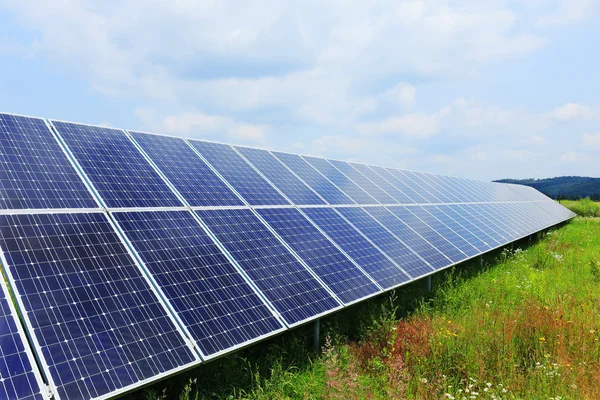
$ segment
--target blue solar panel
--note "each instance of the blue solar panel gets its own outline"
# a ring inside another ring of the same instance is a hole
[[[521,232],[524,234],[529,234],[540,230],[552,224],[553,222],[551,217],[534,203],[507,203],[502,205],[512,218],[511,223],[520,224],[522,228]]]
[[[361,208],[347,207],[336,210],[389,257],[413,278],[416,278],[426,274],[430,273],[435,270],[423,259],[418,256],[415,251],[410,249],[400,240],[365,211]]]
[[[441,236],[464,254],[457,253],[458,260],[464,259],[464,255],[471,257],[480,253],[480,251],[472,244],[457,232],[461,227],[455,222],[447,219],[445,224],[432,213],[440,214],[442,213],[436,212],[433,206],[426,207],[416,206],[414,207],[410,207],[409,211],[430,227],[436,233]]]
[[[250,205],[283,205],[290,203],[258,173],[229,145],[220,144],[195,140],[188,141]]]
[[[122,388],[131,388],[149,381],[161,374],[194,364],[197,360],[120,240],[104,213],[83,214],[47,214],[0,216],[0,243],[17,292],[23,304],[30,330],[41,348],[41,354],[60,398],[91,398],[109,394]]]
[[[350,163],[353,167],[395,199],[395,203],[406,204],[413,204],[414,202],[412,199],[398,189],[391,183],[383,177],[380,173],[383,172],[384,174],[388,173],[382,168],[378,167],[372,167],[362,164]]]
[[[412,208],[404,207],[389,207],[388,209],[405,224],[411,228],[444,255],[455,263],[463,260],[467,258],[466,254],[462,251],[448,239],[437,232],[430,226],[412,212]]]
[[[521,236],[518,227],[510,223],[510,217],[501,211],[501,209],[497,207],[497,204],[476,204],[471,206],[482,214],[484,214],[498,226],[499,226],[508,234],[510,238],[514,240]]]
[[[481,209],[471,204],[461,204],[456,206],[460,209],[464,210],[475,219],[470,220],[474,223],[480,221],[479,227],[485,230],[486,233],[501,243],[508,243],[513,236],[508,232],[495,222],[496,218],[481,212]]]
[[[223,209],[221,210],[202,210],[197,213],[213,233],[285,320],[290,325],[305,321],[323,313],[328,312],[341,306],[329,293],[314,276],[310,274],[307,270],[260,220],[250,209]]]
[[[344,303],[350,303],[377,293],[381,291],[368,276],[364,273],[336,247],[295,208],[270,208],[257,210],[260,215],[295,252]]]
[[[447,257],[440,251],[418,234],[411,228],[409,222],[405,223],[384,207],[371,207],[365,210],[381,223],[385,227],[389,230],[422,258],[426,260],[431,266],[438,270],[452,264],[452,260]]]
[[[439,214],[435,213],[433,214],[444,222],[448,217],[464,228],[464,232],[462,236],[482,251],[485,251],[495,247],[501,243],[490,236],[478,226],[479,221],[474,221],[474,217],[468,215],[466,211],[447,205],[443,205],[434,207],[439,210]],[[449,220],[447,224],[452,224]]]
[[[557,222],[561,222],[567,219],[572,218],[576,215],[565,207],[561,205],[553,200],[544,201],[535,203],[541,208],[553,216],[553,220]]]
[[[131,207],[161,207],[184,206],[128,138],[123,131],[115,129],[71,123],[56,121],[51,122],[61,136],[108,208]]]
[[[262,150],[242,147],[236,147],[237,150],[279,189],[283,193],[295,204],[300,205],[323,205],[326,203],[287,168],[282,163],[266,150]]]
[[[4,278],[0,277],[2,279],[0,293],[0,399],[39,400],[43,399],[42,388],[43,383],[38,372],[33,369],[37,368],[24,333],[21,328],[16,311],[12,305],[12,301],[4,284]]]
[[[371,196],[338,170],[330,163],[327,160],[313,157],[303,156],[304,159],[349,197],[359,204],[378,204],[380,203]]]
[[[224,182],[209,167],[182,138],[170,137],[129,131],[130,134],[187,202],[191,206],[236,206],[244,204]]]
[[[400,171],[396,169],[372,167],[373,169],[391,183],[403,193],[413,200],[414,203],[421,204],[425,204],[435,202],[437,202],[437,199],[433,198],[434,201],[430,200],[430,195],[421,188],[419,187]]]
[[[381,204],[395,204],[398,202],[382,189],[365,176],[350,164],[346,162],[340,161],[328,160],[331,164],[360,187],[362,189]]]
[[[0,113],[0,209],[39,209],[62,208],[99,208],[82,180],[46,124],[43,119],[10,115]]]
[[[464,200],[467,202],[481,202],[487,200],[483,193],[470,181],[465,179],[452,177],[442,176],[440,178],[459,191],[464,195]]]
[[[355,202],[343,193],[328,180],[303,159],[298,155],[286,153],[273,152],[271,153],[275,156],[306,183],[317,193],[330,204],[355,204]]]
[[[331,208],[307,208],[302,211],[365,271],[383,287],[387,289],[409,281],[411,278],[406,274],[393,262],[339,214]]]
[[[436,183],[432,182],[427,178],[427,174],[411,171],[400,171],[426,192],[429,193],[431,200],[436,199],[438,203],[453,203],[443,192],[437,185]]]
[[[203,229],[191,213],[186,211],[159,211],[157,212],[141,212],[113,213],[116,220],[193,337],[197,342],[205,357],[213,355],[227,349],[250,342],[284,328],[281,324]]]
[[[462,190],[451,184],[448,180],[441,176],[433,174],[421,174],[422,178],[428,182],[432,186],[436,188],[439,192],[443,193],[446,198],[452,203],[473,201],[471,197],[470,199]]]

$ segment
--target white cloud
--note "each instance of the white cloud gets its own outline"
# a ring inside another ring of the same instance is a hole
[[[511,159],[520,160],[530,160],[536,157],[536,155],[532,152],[520,149],[508,149],[504,151],[505,156]]]
[[[405,107],[408,108],[412,107],[416,105],[416,91],[415,87],[407,83],[400,83],[393,88],[389,90],[388,95],[396,100],[400,104]]]
[[[594,109],[588,105],[572,103],[567,103],[562,106],[557,108],[547,115],[557,120],[584,119],[590,119],[598,117],[600,113],[598,109]]]
[[[575,164],[584,163],[590,160],[590,156],[584,153],[574,151],[570,151],[562,154],[561,154],[559,159],[561,163],[570,164]]]
[[[600,132],[593,134],[584,134],[582,138],[582,143],[583,141],[584,146],[591,148],[600,148]]]
[[[538,18],[537,25],[543,27],[551,27],[564,25],[579,21],[587,16],[591,5],[591,0],[560,0],[558,7],[552,12]]]
[[[415,138],[427,138],[437,133],[440,126],[440,122],[450,114],[450,107],[444,107],[439,111],[431,115],[423,113],[416,113],[408,114],[397,117],[392,117],[381,121],[359,124],[357,128],[362,134],[392,134],[396,133]]]
[[[534,136],[531,136],[525,141],[530,144],[540,145],[546,143],[546,139],[542,136],[532,135]]]
[[[267,138],[267,132],[268,128],[264,125],[239,124],[239,125],[234,126],[228,130],[228,136],[233,139],[240,140],[246,142],[250,142],[265,143]]]

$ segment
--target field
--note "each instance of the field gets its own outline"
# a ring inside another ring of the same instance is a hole
[[[434,276],[432,292],[425,292],[421,281],[322,320],[323,347],[319,353],[310,349],[310,327],[296,330],[233,355],[208,363],[182,376],[165,381],[129,396],[136,399],[197,399],[206,398],[281,399],[376,399],[397,398],[432,399],[599,399],[600,392],[600,218],[578,217],[562,227],[540,234],[531,244],[527,241],[517,243],[512,251],[507,249],[487,255],[483,268],[475,261]],[[564,204],[585,213],[590,205],[577,203]]]
[[[577,201],[569,200],[561,200],[560,203],[564,206],[570,209],[574,212],[581,216],[590,217],[600,217],[600,202],[596,202],[592,201],[588,198],[581,200]]]

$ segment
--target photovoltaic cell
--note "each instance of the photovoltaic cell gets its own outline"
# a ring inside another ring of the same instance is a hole
[[[340,161],[329,160],[330,163],[372,197],[382,204],[397,204],[396,200],[356,169],[350,164],[346,162]]]
[[[440,251],[413,230],[411,228],[408,222],[405,223],[384,207],[371,207],[365,210],[397,237],[404,242],[404,244],[410,248],[437,270],[445,267],[451,264],[451,260]]]
[[[283,193],[295,204],[300,205],[322,205],[326,203],[287,168],[282,163],[266,150],[262,150],[243,147],[236,147],[237,150]]]
[[[0,292],[0,398],[5,399],[34,400],[40,400],[44,398],[41,387],[42,382],[38,372],[33,370],[37,367],[29,350],[24,333],[21,329],[17,314],[15,310],[2,277]]]
[[[495,240],[499,244],[503,244],[508,242],[511,235],[499,226],[493,223],[493,221],[486,216],[480,213],[478,209],[469,204],[456,204],[449,207],[468,217],[470,222],[475,225]]]
[[[256,210],[260,215],[295,252],[344,303],[349,303],[372,295],[381,291],[378,287],[317,229],[295,208],[270,208]]]
[[[426,192],[430,194],[432,199],[436,198],[438,203],[452,203],[452,202],[435,183],[430,181],[427,177],[427,174],[411,171],[405,171],[400,171]]]
[[[132,137],[184,198],[190,206],[237,206],[245,204],[233,192],[209,167],[182,138],[170,137],[129,131]]]
[[[0,209],[40,209],[63,208],[99,208],[82,180],[46,124],[42,119],[0,113]]]
[[[419,187],[411,180],[399,170],[388,168],[380,168],[373,167],[374,170],[383,176],[401,191],[411,198],[416,204],[438,203],[437,199]]]
[[[337,308],[339,304],[320,283],[289,251],[250,209],[222,209],[220,210],[202,210],[196,212],[213,233],[285,320],[289,325],[301,322]]]
[[[395,199],[395,203],[406,204],[412,204],[415,202],[412,200],[375,171],[372,167],[362,164],[350,163],[353,167],[387,193]]]
[[[442,177],[438,175],[432,174],[421,174],[422,178],[428,181],[429,184],[434,187],[445,196],[448,201],[452,203],[470,201],[463,191],[452,185],[446,180]]]
[[[275,332],[283,328],[281,324],[203,229],[191,213],[187,211],[158,211],[154,212],[118,212],[113,215],[163,292],[199,346],[205,356],[210,356],[228,349],[247,343]]]
[[[176,196],[128,138],[122,130],[57,121],[52,121],[52,123],[105,203],[108,208],[131,207],[162,207],[183,206]]]
[[[343,250],[366,272],[384,288],[390,288],[401,284],[412,279],[406,274],[393,262],[387,257],[356,229],[339,214],[331,208],[306,208],[302,211]]]
[[[161,374],[191,365],[197,361],[156,296],[103,213],[0,215],[0,245],[15,286],[16,294],[21,299],[32,334],[36,338],[58,395],[64,399],[95,398],[125,388],[132,388]]]
[[[348,208],[339,208],[335,210],[343,216],[355,227],[363,234],[367,237],[390,258],[413,278],[416,278],[429,273],[435,270],[423,259],[418,256],[401,241],[362,208],[346,207]]]
[[[463,210],[456,209],[448,205],[441,205],[434,208],[440,212],[433,214],[444,222],[446,217],[447,218],[451,219],[464,228],[462,236],[469,240],[469,242],[476,246],[481,251],[485,251],[495,247],[500,243],[498,242],[477,226],[477,222]]]
[[[357,204],[378,204],[380,203],[363,190],[351,180],[334,167],[328,160],[313,157],[303,156],[304,159],[348,196],[352,198]]]
[[[272,154],[276,157],[305,182],[316,192],[330,204],[355,204],[355,202],[343,193],[326,178],[322,175],[302,158],[298,155],[286,153],[272,152]]]
[[[188,141],[250,205],[287,205],[290,203],[282,196],[234,150],[231,146],[222,144],[193,140]]]

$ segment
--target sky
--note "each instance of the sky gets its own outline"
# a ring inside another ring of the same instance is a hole
[[[589,0],[498,0],[282,1],[102,0],[0,0],[0,111],[224,142],[352,161],[487,180],[506,178],[538,178],[569,175],[600,176],[600,2]]]

